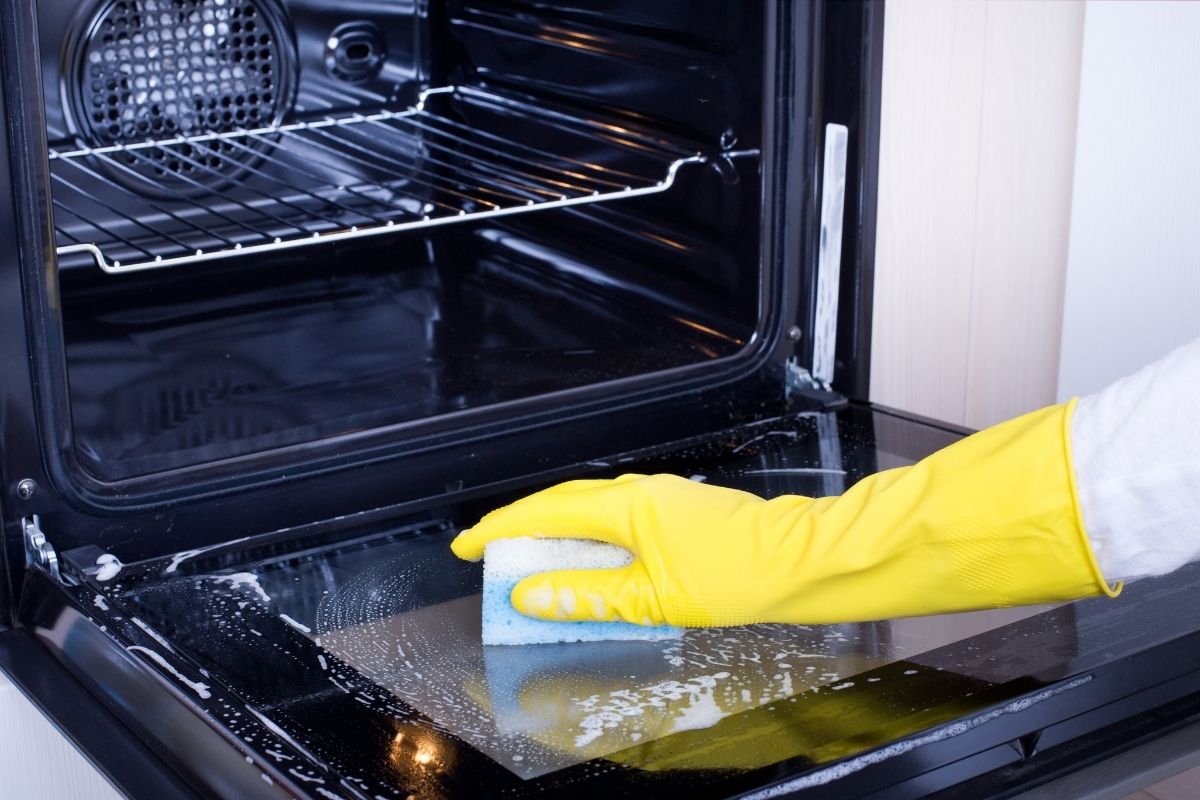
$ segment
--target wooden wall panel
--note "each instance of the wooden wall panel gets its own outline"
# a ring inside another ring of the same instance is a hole
[[[12,683],[0,674],[0,773],[3,777],[4,790],[0,795],[6,798],[36,800],[118,800],[122,797],[83,755],[72,746],[68,741]]]
[[[1200,92],[1196,89],[1200,66],[1200,3],[1089,2],[1083,51],[1074,197],[1059,382],[1060,398],[1094,392],[1200,335],[1200,157]]]
[[[873,401],[959,423],[964,414],[963,382],[967,367],[967,334],[975,219],[974,199],[977,183],[980,111],[987,4],[947,0],[906,0],[886,5],[881,122],[880,162],[871,389]]]
[[[1083,3],[1027,1],[989,3],[982,105],[971,306],[966,382],[965,425],[981,428],[1055,401],[1070,222],[1084,11]]]
[[[984,426],[1054,401],[1069,220],[1084,5],[1068,0],[995,0],[961,3],[950,0],[899,0],[886,5],[880,168],[880,189],[871,399],[891,406],[974,427]]]

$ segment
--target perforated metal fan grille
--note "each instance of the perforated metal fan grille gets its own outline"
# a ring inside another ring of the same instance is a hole
[[[282,29],[280,12],[271,0],[115,0],[100,5],[76,54],[76,109],[84,134],[93,145],[109,145],[265,126],[277,121],[283,114],[292,54]],[[122,157],[131,172],[151,181],[189,185],[222,183],[256,154],[232,143],[215,141],[169,150],[146,150]]]

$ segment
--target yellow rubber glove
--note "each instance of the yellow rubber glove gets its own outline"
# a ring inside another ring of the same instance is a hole
[[[1071,402],[1025,415],[966,438],[913,465],[868,476],[841,496],[816,499],[788,495],[768,501],[751,494],[666,475],[626,475],[613,480],[576,480],[542,491],[493,512],[454,540],[452,548],[460,558],[480,559],[489,540],[517,536],[591,538],[627,547],[636,559],[621,569],[559,571],[530,576],[513,588],[512,601],[520,613],[548,619],[613,620],[683,626],[730,626],[763,622],[820,623],[860,621],[1065,600],[1103,593],[1115,597],[1121,586],[1109,587],[1097,566],[1079,513],[1069,447]]]

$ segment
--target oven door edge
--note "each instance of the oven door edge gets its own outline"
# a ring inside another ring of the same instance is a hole
[[[119,789],[130,798],[195,797],[227,797],[272,799],[308,796],[295,778],[269,761],[247,754],[226,726],[214,719],[213,704],[206,706],[167,674],[188,669],[162,653],[163,646],[130,624],[122,634],[135,643],[123,648],[86,608],[84,595],[92,594],[86,587],[62,585],[38,566],[26,574],[21,604],[24,626],[0,634],[0,667],[55,725]],[[311,773],[322,769],[285,742],[272,741],[270,746],[292,756],[289,766],[307,763]],[[164,666],[161,672],[133,654],[134,649],[157,654],[151,658]],[[260,725],[259,742],[276,738]],[[109,622],[130,620],[109,614]]]
[[[68,741],[120,792],[131,797],[174,797],[183,799],[200,798],[148,745],[134,734],[115,712],[105,707],[28,629],[20,628],[0,632],[0,669]]]

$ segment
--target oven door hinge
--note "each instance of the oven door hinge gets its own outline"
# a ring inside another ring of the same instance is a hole
[[[798,358],[792,357],[784,364],[785,399],[791,403],[802,402],[810,407],[813,401],[825,408],[839,407],[847,402],[845,397],[831,388],[828,384],[817,379],[805,368],[800,365]]]
[[[809,370],[800,365],[798,357],[793,356],[786,361],[785,368],[785,387],[789,395],[795,391],[829,391],[830,387],[826,384],[818,382],[812,375]]]
[[[47,570],[55,580],[62,582],[57,554],[41,530],[39,518],[37,514],[22,518],[22,524],[27,568],[36,564],[41,566]]]

